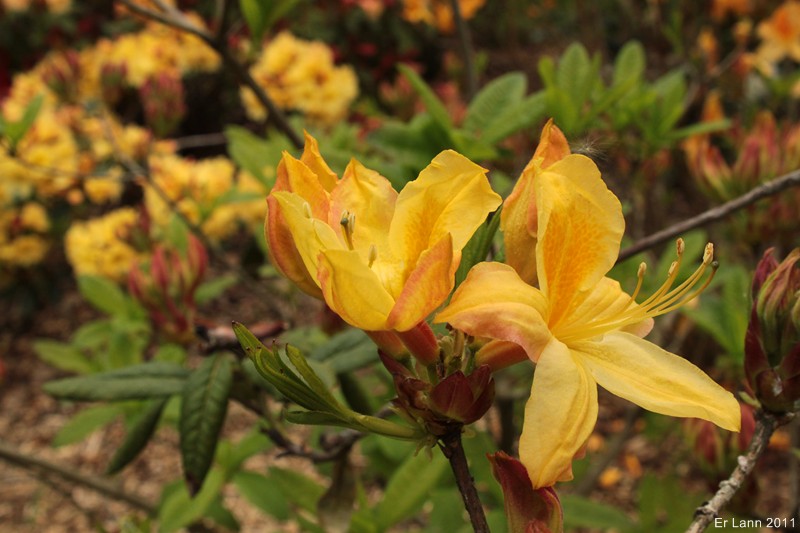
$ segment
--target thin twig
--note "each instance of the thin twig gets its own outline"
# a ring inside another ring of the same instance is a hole
[[[471,101],[476,94],[478,89],[477,76],[474,61],[474,55],[469,28],[461,12],[461,8],[458,0],[451,0],[451,7],[453,14],[453,18],[457,33],[466,77],[466,92],[467,100]]]
[[[439,444],[440,448],[449,461],[466,509],[469,515],[472,526],[475,533],[490,533],[489,528],[484,511],[475,486],[474,480],[470,472],[466,456],[463,448],[461,436],[461,427],[442,437]]]
[[[145,512],[150,516],[156,516],[158,510],[154,504],[137,495],[126,492],[110,481],[78,472],[36,457],[24,454],[20,452],[4,441],[0,439],[0,458],[10,463],[26,469],[46,475],[54,475],[64,480],[93,490],[103,495],[126,503]]]
[[[223,62],[255,95],[258,100],[268,111],[267,120],[273,122],[277,128],[285,134],[296,148],[302,148],[304,143],[302,139],[288,122],[284,114],[274,103],[264,90],[252,76],[247,68],[238,61],[227,47],[227,43],[197,26],[189,20],[179,11],[165,3],[158,0],[154,0],[157,6],[162,9],[161,13],[137,5],[130,0],[118,0],[133,12],[165,25],[194,35],[202,40],[214,50],[219,55]]]
[[[694,217],[671,226],[642,239],[631,246],[622,250],[619,255],[618,262],[622,261],[645,250],[669,240],[685,232],[721,219],[740,209],[748,206],[763,198],[774,195],[787,189],[800,185],[800,169],[787,174],[761,185],[741,196],[717,207],[708,210]]]
[[[774,414],[758,410],[756,414],[756,426],[754,434],[746,454],[738,457],[738,464],[728,479],[720,483],[720,487],[714,496],[696,510],[694,519],[684,533],[699,533],[705,530],[719,515],[722,510],[730,501],[741,487],[746,479],[753,469],[758,459],[766,449],[771,436],[778,426],[788,422],[788,417],[780,417]]]

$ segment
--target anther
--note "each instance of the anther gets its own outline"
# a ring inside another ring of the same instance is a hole
[[[370,269],[377,258],[378,254],[375,244],[371,244],[369,249],[368,256],[368,267],[370,267]]]
[[[340,220],[340,224],[343,230],[343,234],[349,250],[354,250],[353,239],[352,239],[354,230],[355,222],[355,214],[345,210],[342,213]]]
[[[683,239],[682,238],[678,238],[676,242],[677,254],[680,257],[683,253],[685,248],[685,244]]]
[[[703,258],[703,263],[707,265],[711,263],[713,259],[714,250],[713,243],[708,243],[705,248]]]
[[[304,201],[303,206],[303,212],[306,217],[310,219],[313,218],[313,214],[309,203]]]

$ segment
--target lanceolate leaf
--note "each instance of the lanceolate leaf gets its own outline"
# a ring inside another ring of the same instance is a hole
[[[81,401],[115,401],[139,399],[161,398],[180,393],[183,388],[189,371],[178,365],[160,362],[152,362],[103,373],[64,379],[46,383],[43,388],[47,393],[60,398]]]
[[[180,444],[185,477],[191,493],[195,493],[201,486],[212,463],[220,430],[225,418],[233,371],[231,359],[226,354],[218,354],[205,360],[202,365],[191,374],[184,389],[179,426],[180,434]]]
[[[503,110],[520,102],[524,96],[527,86],[527,82],[524,75],[520,72],[511,72],[488,83],[475,97],[468,107],[463,125],[464,129],[474,133],[478,133],[484,130]]]
[[[424,452],[409,457],[396,471],[388,483],[383,499],[376,508],[375,512],[381,532],[415,514],[426,500],[447,468],[448,463],[441,454],[436,454],[430,459]]]
[[[121,470],[136,458],[139,454],[146,446],[156,429],[163,410],[167,403],[167,399],[156,400],[151,401],[136,418],[131,425],[125,439],[120,447],[115,453],[106,469],[106,474],[113,474]]]

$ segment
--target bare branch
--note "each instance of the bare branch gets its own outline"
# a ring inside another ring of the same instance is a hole
[[[636,254],[676,237],[681,234],[696,228],[719,220],[741,209],[750,205],[763,198],[777,194],[787,189],[800,185],[800,169],[784,175],[761,185],[741,196],[717,207],[708,210],[694,217],[671,226],[653,234],[622,250],[619,255],[618,262],[622,261]]]

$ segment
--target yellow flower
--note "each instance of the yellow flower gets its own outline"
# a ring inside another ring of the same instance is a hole
[[[639,304],[606,275],[615,262],[625,227],[620,202],[605,185],[595,164],[584,155],[568,155],[536,174],[532,187],[536,211],[536,234],[535,257],[539,289],[526,283],[511,266],[495,263],[482,263],[474,267],[449,304],[434,321],[447,322],[471,335],[493,339],[521,347],[536,366],[519,447],[521,459],[526,466],[536,489],[572,478],[571,462],[591,433],[597,419],[597,384],[652,411],[673,416],[703,418],[731,431],[740,429],[740,408],[735,398],[688,361],[640,338],[652,328],[652,318],[673,309],[693,298],[700,291],[692,290],[712,261],[713,249],[709,244],[702,265],[688,280],[670,291],[680,265],[674,264],[667,282],[651,297]],[[478,362],[493,364],[497,346],[489,344],[496,350],[477,354]],[[683,241],[679,241],[679,259]]]
[[[273,261],[277,268],[308,293],[323,298],[332,309],[351,325],[369,331],[395,330],[401,332],[413,329],[444,301],[452,289],[462,250],[474,232],[502,200],[491,189],[483,169],[455,151],[444,151],[398,194],[384,177],[352,160],[339,180],[319,154],[317,142],[307,134],[305,151],[299,160],[286,153],[280,163],[275,187],[269,196],[266,235]]]
[[[758,35],[763,40],[756,52],[757,64],[771,64],[788,57],[795,61],[800,63],[800,2],[792,1],[786,1],[773,12],[771,17],[758,24],[757,31]]]

